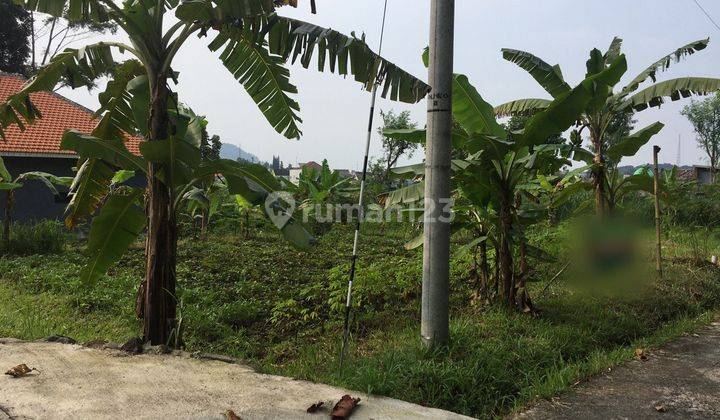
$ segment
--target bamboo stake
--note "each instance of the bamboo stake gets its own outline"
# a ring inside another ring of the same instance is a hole
[[[653,146],[653,159],[654,171],[653,175],[654,181],[654,194],[655,216],[656,244],[656,269],[660,277],[662,278],[661,250],[661,233],[660,220],[661,212],[659,198],[659,175],[658,154],[661,149],[659,146]]]
[[[365,150],[358,203],[359,212],[354,235],[350,272],[348,282],[344,317],[343,338],[340,356],[340,369],[342,369],[346,355],[350,330],[350,319],[352,300],[352,291],[356,268],[356,264],[358,257],[360,232],[362,220],[364,216],[364,196],[369,154],[369,149],[371,140],[373,125],[373,118],[375,111],[375,106],[378,86],[381,82],[376,79],[372,87],[371,98],[371,102],[369,114],[368,127],[366,135]],[[384,4],[379,46],[378,51],[379,56],[382,51],[386,16],[387,12],[387,0],[385,0]]]

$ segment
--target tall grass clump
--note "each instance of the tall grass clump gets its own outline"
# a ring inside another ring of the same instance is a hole
[[[0,251],[4,254],[24,255],[35,254],[50,254],[59,253],[63,251],[67,242],[68,234],[60,222],[51,220],[45,220],[34,224],[14,223],[10,230],[10,240],[7,242],[3,241],[0,244]]]

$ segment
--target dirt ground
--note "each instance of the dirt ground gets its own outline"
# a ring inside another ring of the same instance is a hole
[[[544,402],[514,417],[518,419],[720,419],[720,322],[716,322],[695,334],[684,337],[648,354],[646,360],[637,360],[592,379],[565,395],[551,402]]]
[[[222,419],[226,410],[233,410],[241,419],[314,418],[327,418],[336,401],[345,394],[363,398],[351,418],[356,419],[425,418],[440,419],[459,419],[465,417],[449,412],[425,407],[393,399],[370,396],[325,385],[257,373],[243,365],[213,360],[202,360],[184,355],[132,355],[116,350],[86,348],[78,345],[41,342],[25,342],[9,339],[0,339],[0,368],[2,372],[22,362],[40,371],[20,378],[0,374],[0,420],[35,418],[61,419],[176,418]],[[324,408],[316,414],[306,414],[307,407],[319,401],[324,401]]]

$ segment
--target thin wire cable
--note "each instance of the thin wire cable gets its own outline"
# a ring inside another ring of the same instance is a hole
[[[717,29],[720,30],[720,26],[712,17],[706,10],[698,1],[699,0],[693,0],[694,2],[697,6]]]
[[[358,256],[359,237],[363,215],[364,192],[368,162],[369,148],[372,134],[373,122],[377,92],[377,88],[380,83],[380,79],[376,79],[373,83],[366,141],[358,204],[359,212],[354,237],[350,272],[348,281],[344,319],[343,339],[340,357],[340,368],[342,368],[346,354],[349,337],[349,322],[351,309],[352,295],[352,289],[356,268],[356,264]],[[381,55],[383,43],[388,0],[385,0],[384,4],[383,13],[378,51],[378,56]]]

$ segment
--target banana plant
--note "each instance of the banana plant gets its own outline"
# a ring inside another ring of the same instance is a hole
[[[641,147],[649,142],[651,138],[662,130],[664,124],[657,122],[620,139],[616,142],[608,146],[604,154],[604,163],[601,169],[602,175],[604,196],[603,197],[603,209],[609,215],[614,215],[624,198],[629,194],[636,191],[643,191],[654,194],[652,174],[644,173],[634,174],[626,177],[617,168],[624,157],[634,156]],[[591,167],[595,167],[594,161],[587,154],[577,154]],[[588,203],[587,208],[592,204]],[[587,207],[583,204],[582,208]]]
[[[616,167],[613,170],[609,171],[609,175],[606,179],[607,202],[608,210],[614,212],[617,207],[621,206],[625,197],[633,192],[642,191],[652,194],[654,193],[654,186],[652,173],[644,172],[639,173],[628,176],[624,176]]]
[[[590,184],[581,179],[580,175],[585,172],[592,169],[592,165],[586,165],[569,171],[563,174],[555,175],[549,175],[537,173],[535,179],[530,179],[523,189],[541,208],[546,209],[549,222],[554,225],[558,222],[558,212],[572,197],[581,192],[593,188]]]
[[[306,165],[302,170],[296,187],[289,183],[289,187],[295,198],[300,202],[299,209],[303,211],[304,215],[311,216],[318,222],[317,227],[320,232],[326,231],[332,222],[332,206],[349,203],[350,195],[355,190],[350,187],[350,178],[342,178],[338,171],[331,170],[325,158],[319,171]]]
[[[16,190],[23,186],[23,182],[33,180],[38,180],[50,190],[57,198],[60,194],[55,185],[69,187],[73,177],[61,177],[51,174],[43,172],[35,171],[23,173],[19,175],[14,179],[5,165],[1,156],[0,159],[0,189],[5,191],[6,198],[3,222],[3,239],[5,250],[9,249],[10,245],[10,236],[12,220],[12,210],[15,199],[14,195]]]
[[[495,221],[503,299],[510,306],[518,305],[525,311],[531,306],[524,286],[525,276],[519,276],[516,284],[513,272],[513,245],[517,240],[520,223],[536,219],[538,212],[522,204],[521,189],[528,176],[538,173],[556,173],[563,165],[571,163],[560,154],[571,156],[573,151],[567,144],[544,144],[548,139],[571,127],[598,94],[616,83],[627,69],[624,55],[619,54],[607,68],[590,75],[578,85],[560,94],[544,108],[529,118],[522,130],[509,131],[496,120],[493,107],[484,100],[465,75],[457,74],[453,76],[452,99],[453,116],[456,122],[452,135],[453,147],[462,151],[465,163],[453,171],[452,184],[457,194],[480,209],[490,206],[496,216]],[[387,137],[400,136],[424,141],[425,130],[391,130],[384,133]],[[527,247],[521,239],[521,254]]]
[[[209,223],[211,218],[216,214],[223,202],[229,195],[227,186],[222,179],[215,179],[214,181],[199,186],[195,186],[185,193],[182,200],[185,204],[185,209],[193,220],[200,218],[200,237],[203,241],[206,237]]]
[[[234,195],[235,202],[231,205],[234,209],[243,219],[242,227],[244,238],[251,238],[251,215],[253,212],[254,208],[258,207],[249,202],[239,195]]]
[[[167,170],[156,175],[164,180],[172,173],[173,206],[175,212],[182,208],[182,204],[206,200],[208,209],[212,207],[212,192],[242,195],[245,200],[256,204],[263,203],[268,194],[281,189],[281,183],[262,165],[225,159],[202,161],[200,149],[201,127],[205,120],[180,103],[177,108],[169,113],[175,132],[164,145],[159,142],[143,142],[140,146],[141,156],[132,155],[124,145],[109,138],[103,139],[71,130],[65,133],[61,142],[61,148],[76,152],[84,162],[74,180],[71,189],[72,198],[69,205],[69,222],[76,212],[76,207],[86,207],[83,196],[78,196],[87,178],[82,169],[93,160],[112,168],[119,168],[123,171],[148,171],[151,162],[165,162]],[[147,217],[141,209],[143,189],[126,187],[112,190],[101,189],[103,196],[93,197],[92,201],[105,203],[92,222],[88,247],[90,261],[81,274],[81,278],[86,281],[93,281],[104,274],[146,227]],[[291,217],[281,229],[290,242],[301,249],[307,249],[314,241]],[[142,95],[131,96],[130,101],[137,107]],[[148,116],[138,111],[137,121],[144,121]],[[219,176],[222,181],[213,181]]]
[[[685,203],[688,197],[696,194],[697,185],[697,181],[685,181],[680,179],[677,166],[673,166],[670,170],[661,171],[662,176],[661,180],[662,196],[666,204],[663,210],[664,219],[668,221],[675,220],[680,210]]]
[[[617,118],[653,107],[659,107],[668,98],[674,101],[694,95],[704,95],[720,90],[720,78],[683,77],[657,83],[657,74],[668,69],[673,62],[678,63],[685,57],[708,47],[709,38],[689,43],[662,57],[644,69],[624,87],[614,91],[614,84],[595,91],[595,97],[589,102],[577,123],[573,135],[579,137],[586,128],[593,150],[592,161],[586,160],[587,163],[593,163],[593,179],[595,194],[595,206],[597,214],[601,216],[608,212],[610,204],[606,187],[610,170],[605,166],[610,147],[607,137],[608,126]],[[502,49],[503,57],[526,71],[555,99],[571,90],[564,78],[559,65],[551,65],[528,52],[510,49]],[[597,48],[592,50],[586,64],[587,71],[586,78],[607,69],[621,53],[622,39],[615,37],[604,54]],[[496,116],[521,115],[530,115],[548,107],[552,100],[536,98],[515,100],[498,106],[494,109]],[[649,78],[653,83],[647,87],[636,92]],[[656,129],[659,123],[655,123],[640,131]],[[632,144],[635,140],[631,139],[627,141]]]
[[[490,273],[488,261],[488,244],[496,250],[497,257],[498,243],[498,238],[496,230],[497,222],[497,215],[491,207],[478,205],[463,196],[459,190],[454,196],[453,209],[454,218],[451,226],[454,233],[465,232],[470,234],[470,240],[456,251],[457,256],[466,253],[471,253],[473,260],[473,265],[470,271],[470,279],[475,285],[475,292],[472,300],[484,300],[489,301],[492,296],[492,292],[490,288]],[[496,270],[495,285],[499,285],[499,277]],[[420,235],[418,246],[422,245],[422,235]],[[493,293],[497,296],[497,290]],[[497,267],[497,258],[495,260]]]
[[[298,61],[307,69],[316,56],[317,70],[349,75],[369,89],[382,80],[382,95],[394,100],[415,103],[426,95],[427,85],[371,51],[362,37],[349,36],[306,22],[279,15],[275,9],[280,3],[269,0],[172,0],[164,1],[130,0],[118,3],[114,0],[15,0],[27,9],[56,16],[68,9],[66,16],[70,21],[115,22],[127,37],[130,43],[102,42],[60,52],[20,91],[0,106],[0,137],[4,137],[4,129],[14,124],[21,128],[42,115],[29,97],[32,92],[52,90],[61,80],[69,87],[91,86],[96,78],[116,68],[106,90],[100,97],[102,117],[92,136],[117,148],[123,145],[123,131],[131,134],[134,114],[149,115],[136,129],[147,141],[143,143],[145,161],[125,154],[126,150],[117,150],[110,161],[95,156],[85,159],[80,169],[83,176],[76,179],[73,212],[68,220],[70,226],[89,216],[99,205],[113,171],[107,164],[125,164],[146,174],[148,182],[147,202],[148,226],[144,337],[153,344],[166,344],[175,321],[175,266],[177,242],[177,226],[175,218],[175,187],[179,182],[176,161],[182,158],[184,145],[173,140],[181,127],[170,112],[178,105],[169,83],[179,83],[179,74],[173,66],[174,59],[191,36],[213,37],[207,44],[210,51],[219,52],[220,61],[242,85],[275,130],[288,138],[298,138],[301,134],[298,102],[292,97],[298,90],[290,81],[286,61]],[[146,94],[140,107],[130,107],[126,97],[137,89]],[[218,164],[227,170],[254,173],[255,169],[224,163]],[[129,54],[134,60],[115,63],[113,51]],[[140,196],[130,194],[111,201],[125,203]],[[75,136],[78,143],[94,144],[92,139]],[[134,79],[143,74],[145,79]],[[147,163],[147,168],[136,168]]]

